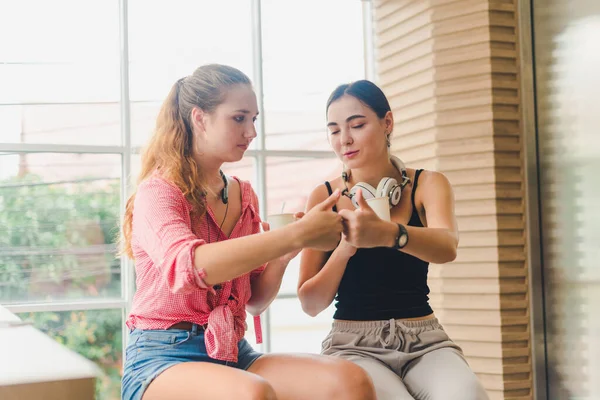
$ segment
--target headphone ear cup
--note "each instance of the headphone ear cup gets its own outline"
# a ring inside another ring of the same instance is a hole
[[[228,190],[227,186],[223,188],[221,194],[221,198],[223,203],[226,204],[228,203]]]
[[[390,206],[393,207],[399,204],[401,197],[402,193],[402,189],[401,186],[396,184],[391,188],[389,192],[389,196]]]
[[[388,196],[389,198],[390,207],[396,206],[399,202],[401,197],[401,188],[398,184],[396,180],[392,178],[386,177],[381,180],[379,184],[377,189],[377,193],[378,197],[383,197]]]
[[[350,191],[351,199],[353,204],[355,208],[360,208],[356,200],[356,193],[359,188],[362,189],[362,195],[365,200],[375,198],[377,191],[372,186],[364,182],[360,182],[354,185]]]
[[[224,186],[221,192],[221,199],[224,204],[227,204],[228,202],[228,180],[225,174],[221,171],[220,170],[220,174],[222,179],[224,183]]]

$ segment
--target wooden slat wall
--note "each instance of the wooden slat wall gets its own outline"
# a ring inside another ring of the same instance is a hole
[[[491,399],[532,399],[526,250],[525,245],[523,155],[520,121],[516,0],[380,0],[373,3],[374,16],[377,81],[388,96],[395,114],[396,123],[392,150],[410,165],[444,172],[453,184],[461,237],[457,261],[447,265],[431,265],[430,272],[431,304],[454,340],[461,345],[471,365],[488,391]]]

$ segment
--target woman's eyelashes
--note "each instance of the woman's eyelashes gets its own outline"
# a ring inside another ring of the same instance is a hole
[[[350,127],[353,129],[359,129],[363,127],[364,127],[365,123],[360,123],[362,124],[358,124]],[[339,128],[338,130],[333,130],[329,132],[331,133],[329,134],[334,135],[340,132]]]
[[[240,116],[236,116],[232,118],[238,123],[242,123],[246,120],[246,116],[242,115]],[[257,117],[256,116],[252,118],[252,122],[255,123],[257,121]]]

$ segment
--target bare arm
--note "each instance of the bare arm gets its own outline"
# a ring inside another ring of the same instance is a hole
[[[225,281],[233,279],[251,271],[268,262],[303,247],[306,243],[307,233],[303,221],[297,222],[276,230],[205,245],[196,248],[194,256],[194,263],[197,268],[203,268],[206,273],[204,280],[209,286]]]
[[[252,294],[246,306],[246,310],[253,315],[259,315],[268,308],[268,307],[274,299],[279,291],[284,273],[287,266],[277,261],[272,261],[267,264],[265,269],[251,284],[251,290]]]
[[[418,192],[416,194],[418,200],[416,204],[422,204],[425,212],[427,227],[418,227],[406,226],[409,238],[408,244],[400,250],[425,261],[441,264],[452,261],[456,258],[458,243],[458,229],[454,209],[454,195],[450,184],[446,177],[440,173],[428,171],[422,174]],[[343,210],[339,213],[346,221],[348,240],[358,247],[393,246],[398,233],[398,224],[379,220],[360,194],[358,200],[361,207],[355,211]]]
[[[353,254],[355,253],[356,249],[348,244],[343,237],[341,242],[328,259],[325,252],[309,249],[304,249],[302,253],[298,289],[298,295],[304,312],[313,317],[317,315],[331,304],[336,294],[348,261]],[[307,206],[307,210],[319,203],[328,195],[324,186],[319,186],[310,195]]]
[[[160,179],[151,179],[140,185],[134,202],[133,224],[136,229],[135,237],[139,246],[152,259],[154,264],[161,272],[161,277],[173,293],[186,293],[232,279],[249,272],[270,261],[304,247],[312,247],[326,250],[334,248],[339,239],[342,228],[340,216],[330,210],[340,196],[338,191],[297,222],[277,230],[209,244],[195,235],[190,228],[189,213],[185,199],[179,190]]]
[[[316,256],[307,253],[316,251],[308,249],[304,249],[303,253],[298,294],[304,312],[313,317],[317,315],[328,307],[334,299],[348,262],[351,256],[338,247],[331,255],[325,263],[321,262],[322,267],[315,272],[319,264]],[[316,261],[314,264],[310,265],[311,259]]]
[[[337,191],[316,206],[299,221],[276,230],[197,247],[194,255],[196,268],[203,268],[206,273],[205,282],[210,285],[232,279],[250,271],[261,265],[304,247],[332,248],[341,232],[341,218],[330,209],[339,197],[339,191]]]
[[[266,265],[264,270],[256,277],[251,277],[251,296],[246,306],[246,310],[253,315],[259,315],[270,305],[279,291],[282,281],[283,276],[290,261],[298,254],[300,250],[296,250],[270,262]],[[263,231],[270,231],[269,224],[263,221]]]

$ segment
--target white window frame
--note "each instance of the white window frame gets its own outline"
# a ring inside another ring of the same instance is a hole
[[[125,208],[126,200],[133,189],[130,177],[131,169],[131,155],[139,152],[139,148],[131,146],[131,120],[129,83],[128,0],[119,0],[120,60],[120,94],[121,146],[74,145],[21,143],[0,143],[0,152],[20,154],[33,153],[111,154],[121,155],[121,182],[120,193],[121,197],[120,210],[122,218]],[[133,263],[126,257],[121,257],[121,294],[119,298],[107,299],[95,299],[75,301],[60,301],[10,304],[4,306],[13,313],[37,312],[53,312],[121,309],[122,316],[123,354],[127,341],[128,331],[125,322],[133,297],[135,286]],[[257,127],[257,148],[247,151],[246,155],[255,161],[256,187],[262,218],[266,219],[267,201],[267,158],[272,157],[305,158],[313,159],[333,158],[332,151],[288,150],[270,150],[266,148],[266,140],[264,118],[260,118]],[[262,46],[261,0],[252,0],[252,29],[254,84],[260,113],[264,116]],[[363,19],[365,58],[365,76],[369,79],[375,80],[372,20],[372,5],[370,1],[363,0]],[[271,340],[270,336],[271,326],[269,308],[264,315],[264,342],[260,349],[267,353],[271,351]],[[297,299],[297,294],[279,294],[275,299]]]

